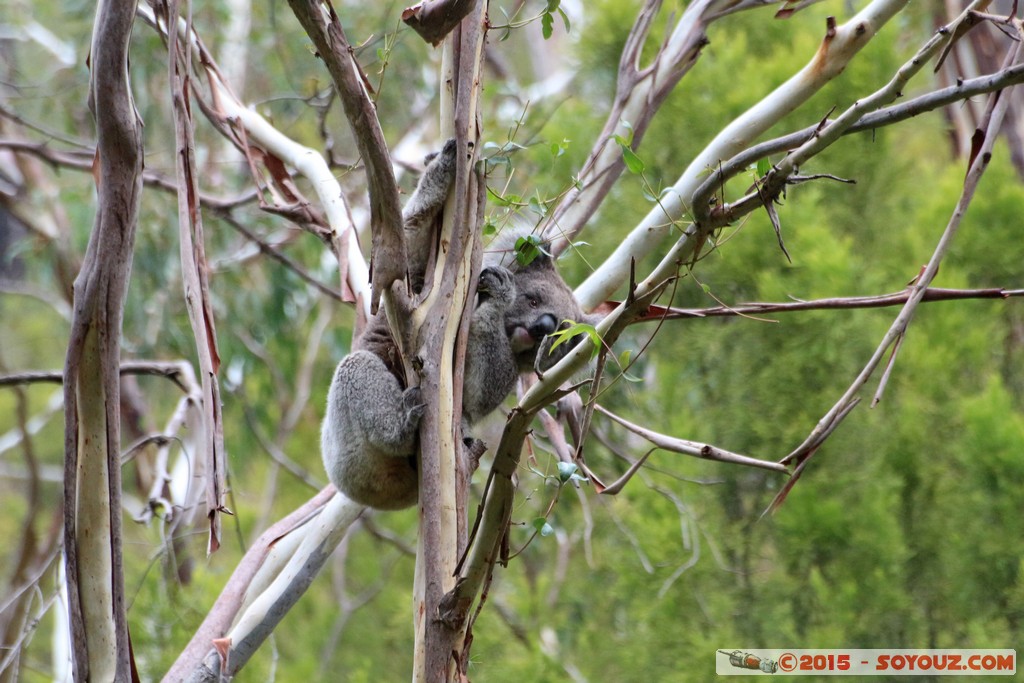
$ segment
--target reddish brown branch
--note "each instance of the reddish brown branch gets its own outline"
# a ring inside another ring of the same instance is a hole
[[[195,194],[199,208],[213,211],[217,216],[256,245],[260,252],[277,261],[324,294],[339,301],[346,301],[341,292],[318,281],[297,263],[243,225],[232,213],[234,209],[257,200],[258,192],[251,190],[236,198],[220,197],[201,192]],[[90,173],[94,151],[73,152],[56,150],[45,144],[19,140],[0,139],[0,148],[32,155],[57,168],[69,168]],[[276,207],[262,206],[267,212],[276,214],[304,227],[322,238],[327,231],[321,228],[322,220],[311,224],[296,212],[289,213]],[[179,186],[177,182],[155,172],[144,170],[143,181],[146,186],[177,194]]]
[[[202,389],[203,455],[206,461],[207,518],[209,522],[208,553],[216,551],[220,545],[220,514],[225,511],[226,477],[226,459],[218,375],[220,360],[213,307],[210,294],[208,265],[205,246],[205,233],[200,205],[192,110],[188,103],[189,79],[192,52],[188,45],[179,41],[179,31],[170,31],[168,37],[168,73],[175,137],[175,162],[177,186],[179,237],[184,295],[195,342]],[[177,25],[180,0],[166,0],[166,4],[156,10],[164,12],[169,26]]]
[[[750,316],[763,314],[817,310],[838,310],[888,307],[902,305],[907,302],[913,291],[909,290],[874,296],[842,297],[780,303],[760,302],[738,304],[734,306],[720,306],[705,308],[675,308],[652,306],[638,316],[633,322],[649,322],[669,319]],[[959,289],[927,288],[921,301],[930,302],[976,299],[1005,299],[1024,296],[1024,289],[987,288],[983,289]]]
[[[183,374],[182,362],[128,361],[121,364],[120,369],[120,375],[151,375],[164,377],[172,381],[183,391],[187,393],[192,390],[186,384]],[[24,371],[0,376],[0,387],[37,383],[55,383],[60,384],[65,380],[62,371]]]

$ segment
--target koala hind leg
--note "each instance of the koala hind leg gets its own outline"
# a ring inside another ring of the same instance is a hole
[[[345,357],[337,367],[329,393],[321,440],[323,460],[329,477],[338,489],[357,502],[381,509],[399,509],[416,504],[418,483],[415,453],[419,422],[424,410],[418,387],[402,391],[398,381],[380,358],[370,352],[358,350]]]
[[[433,227],[436,218],[441,213],[456,173],[456,144],[453,138],[446,142],[442,150],[430,156],[428,164],[416,188],[403,210],[403,217],[410,281],[414,291],[419,291],[426,279],[426,270],[430,255],[436,248],[437,234]]]

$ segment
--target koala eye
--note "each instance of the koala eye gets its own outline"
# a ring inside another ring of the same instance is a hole
[[[526,298],[528,303],[531,308],[537,308],[541,305],[540,297],[533,293],[525,293]]]

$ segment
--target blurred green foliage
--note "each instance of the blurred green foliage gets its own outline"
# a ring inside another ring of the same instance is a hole
[[[471,676],[480,681],[706,681],[713,675],[715,649],[778,647],[1012,647],[1024,639],[1024,465],[1024,309],[1018,300],[923,305],[915,318],[880,406],[861,405],[824,446],[777,514],[759,518],[783,482],[775,475],[658,452],[618,498],[597,498],[589,485],[566,488],[548,521],[555,533],[537,537],[496,578],[475,631]],[[326,306],[332,322],[314,358],[310,401],[281,448],[319,482],[318,425],[332,366],[348,349],[354,312],[332,304],[274,261],[245,256],[246,241],[211,214],[206,222],[224,382],[224,410],[231,490],[224,548],[208,559],[201,525],[185,536],[175,553],[193,564],[189,582],[178,583],[160,525],[125,524],[132,643],[145,680],[157,680],[191,636],[247,546],[263,527],[308,499],[312,489],[275,464],[260,443],[279,429],[316,320]],[[941,116],[935,113],[889,129],[847,137],[803,170],[853,178],[857,185],[820,182],[790,189],[779,212],[791,263],[781,254],[768,217],[758,212],[723,232],[724,243],[677,284],[673,304],[685,307],[900,291],[926,260],[958,197],[965,162],[950,158]],[[602,397],[608,407],[654,430],[773,460],[795,448],[861,369],[896,312],[877,309],[667,322],[645,351],[653,324],[628,333],[617,350],[639,359],[629,372],[643,381],[618,383]],[[375,516],[380,534],[358,525],[342,561],[329,565],[238,681],[392,681],[410,677],[413,559],[401,546],[415,546],[415,512]],[[487,82],[484,140],[524,146],[488,178],[492,190],[546,203],[568,189],[602,125],[636,2],[587,2],[586,22],[575,21],[567,55],[580,71],[560,97],[524,104],[515,75],[528,71],[527,27],[490,46],[509,68],[509,80]],[[825,2],[782,22],[759,10],[715,23],[702,57],[665,104],[637,151],[650,181],[667,186],[721,127],[795,72],[818,46],[827,13],[844,14],[845,3]],[[152,188],[146,191],[125,325],[125,357],[193,360],[192,339],[180,293],[174,198]],[[254,4],[245,99],[295,139],[322,148],[309,100],[322,95],[329,81],[284,3]],[[389,143],[419,124],[409,100],[419,98],[434,117],[438,54],[395,22],[402,3],[338,8],[376,94]],[[1024,190],[1001,143],[936,286],[1021,287],[1020,216]],[[885,30],[843,74],[773,132],[809,125],[882,85],[931,30],[924,7],[914,7]],[[79,52],[79,61],[10,103],[22,116],[76,139],[89,140],[84,59],[92,7],[34,8],[41,20],[59,17]],[[68,324],[50,308],[26,296],[0,295],[0,355],[5,371],[61,367]],[[172,174],[163,47],[150,29],[138,26],[131,68],[146,129],[147,168]],[[561,267],[577,283],[651,207],[638,177],[626,173]],[[555,490],[540,473],[555,474],[554,462],[541,447],[522,468],[510,545],[521,549]],[[82,253],[92,222],[91,178],[63,170],[58,177],[75,253]],[[17,477],[0,477],[0,534],[18,535],[27,510]],[[32,285],[56,291],[52,246],[30,240],[19,252]],[[23,680],[47,680],[52,619],[47,616],[25,652]],[[326,283],[337,275],[315,238],[289,238],[287,253]],[[229,197],[248,186],[244,165],[207,166],[208,192]],[[155,429],[180,396],[166,381],[140,379]],[[37,459],[51,468],[62,462],[60,413],[33,440]],[[609,482],[628,466],[592,437],[587,462]],[[347,127],[335,101],[325,119],[340,158],[356,160]],[[249,207],[238,218],[263,236],[291,229],[282,221]],[[597,428],[618,449],[636,458],[648,448],[597,417]],[[204,5],[194,19],[213,46],[226,9]],[[15,428],[15,394],[0,389],[0,435]],[[56,385],[33,385],[24,390],[31,415],[41,411]],[[652,34],[654,41],[685,3],[666,1]],[[215,132],[200,124],[197,135],[202,150],[224,146]],[[60,486],[50,480],[42,489],[50,511],[59,504]],[[726,191],[741,193],[751,179],[741,176]],[[16,471],[19,457],[11,450],[0,455]],[[33,525],[42,534],[53,519],[42,515]]]

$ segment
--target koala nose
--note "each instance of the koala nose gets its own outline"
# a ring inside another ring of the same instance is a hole
[[[539,341],[548,335],[556,331],[558,327],[558,320],[551,314],[543,314],[534,320],[534,321],[528,329],[530,335],[534,340]]]

